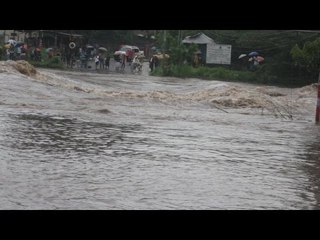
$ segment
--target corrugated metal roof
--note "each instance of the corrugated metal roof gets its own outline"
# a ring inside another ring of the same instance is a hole
[[[206,35],[202,33],[198,33],[196,34],[191,36],[187,36],[182,42],[184,43],[188,43],[203,44],[215,43],[213,39],[212,39]]]

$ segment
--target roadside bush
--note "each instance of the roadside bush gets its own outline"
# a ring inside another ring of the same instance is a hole
[[[40,61],[33,61],[29,60],[29,63],[36,67],[48,68],[63,69],[64,69],[64,66],[59,56],[55,56],[50,59],[48,59]]]
[[[252,72],[232,70],[221,67],[201,67],[195,68],[189,65],[180,65],[182,66],[174,65],[170,66],[170,71],[168,70],[165,75],[162,68],[158,68],[151,74],[158,76],[168,76],[167,73],[169,72],[172,77],[187,78],[199,78],[209,80],[224,80],[231,81],[254,82],[256,79],[256,74]]]
[[[289,63],[285,62],[279,63],[271,63],[264,65],[260,66],[260,67],[256,72],[256,82],[264,84],[281,86],[294,87],[299,87],[307,85],[313,83],[317,81],[317,77],[307,72],[302,69],[299,69],[293,66]]]

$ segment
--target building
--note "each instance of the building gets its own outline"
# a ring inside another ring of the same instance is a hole
[[[197,44],[199,49],[201,52],[201,57],[204,63],[206,63],[207,51],[207,46],[215,44],[214,40],[202,33],[197,33],[197,34],[190,36],[185,37],[182,41],[182,43],[187,44],[193,44],[191,43]]]
[[[26,38],[26,33],[24,32],[19,31],[15,30],[0,30],[0,34],[1,40],[3,43],[9,42],[7,41],[12,38],[17,41],[21,41],[24,42]]]
[[[201,58],[203,63],[210,64],[226,64],[230,65],[231,63],[231,45],[219,44],[218,44],[212,39],[206,35],[202,33],[198,33],[196,34],[191,36],[187,36],[182,42],[182,43],[187,44],[193,44],[191,43],[197,44],[199,49],[201,52]]]
[[[63,31],[55,30],[0,30],[0,38],[2,35],[2,40],[5,44],[11,38],[17,41],[25,42],[30,46],[50,47],[61,48],[67,46],[71,42],[75,42],[77,46],[85,45],[87,42],[83,35]]]

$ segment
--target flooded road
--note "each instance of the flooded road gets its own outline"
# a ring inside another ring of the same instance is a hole
[[[320,209],[320,128],[314,122],[316,102],[316,88],[312,86],[292,89],[196,79],[165,78],[148,76],[147,65],[142,74],[78,72],[37,69],[39,73],[31,77],[21,74],[7,62],[0,63],[0,209],[213,209]]]

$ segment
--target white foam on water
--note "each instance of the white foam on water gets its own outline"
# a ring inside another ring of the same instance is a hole
[[[21,78],[40,82],[53,87],[88,93],[102,97],[117,97],[133,99],[157,100],[169,104],[177,101],[198,102],[217,105],[228,108],[259,108],[268,110],[272,112],[288,112],[303,113],[305,109],[309,110],[313,108],[316,95],[317,85],[313,84],[301,88],[289,89],[284,89],[276,87],[262,86],[253,86],[242,85],[238,83],[213,81],[211,82],[207,81],[207,85],[196,86],[193,91],[190,87],[184,91],[173,88],[163,89],[157,89],[157,87],[140,89],[134,86],[140,84],[139,80],[139,76],[121,75],[114,74],[106,76],[116,83],[120,83],[118,88],[101,85],[90,82],[86,82],[84,78],[90,79],[93,77],[97,78],[103,76],[97,73],[65,72],[69,74],[63,75],[63,71],[54,72],[44,69],[37,69],[25,61],[0,61],[0,72],[4,78]],[[122,88],[120,84],[132,81],[130,88]],[[183,82],[179,80],[176,85],[183,85]],[[174,82],[175,78],[170,80]]]

